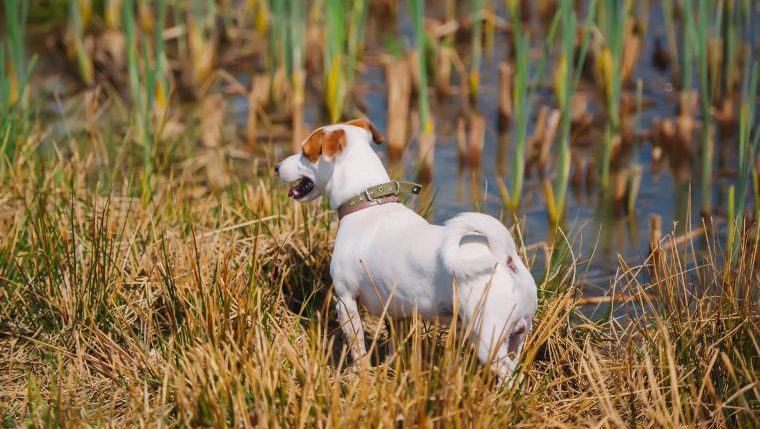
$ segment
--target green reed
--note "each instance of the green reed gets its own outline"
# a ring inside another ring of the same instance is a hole
[[[702,134],[702,175],[701,180],[702,202],[702,210],[706,213],[710,213],[712,197],[711,192],[713,157],[713,122],[711,113],[713,102],[713,84],[714,74],[709,71],[709,59],[710,15],[713,11],[708,0],[697,0],[697,17],[691,12],[690,4],[685,4],[684,8],[685,12],[686,25],[689,29],[688,34],[694,37],[695,42],[693,48],[693,52],[699,83],[699,96],[702,114],[703,127]],[[720,27],[722,7],[718,7],[716,15],[716,25]],[[685,43],[686,47],[692,44]],[[690,63],[687,58],[686,64]]]
[[[418,96],[420,124],[421,131],[425,133],[433,133],[433,123],[429,105],[427,75],[427,62],[425,56],[425,35],[423,22],[424,18],[424,0],[412,0],[411,4],[413,23],[414,35],[416,43],[419,74],[419,92]]]
[[[367,0],[354,0],[350,2],[350,9],[346,11],[347,2],[340,0],[325,0],[324,82],[325,88],[324,92],[325,102],[331,122],[338,122],[343,112],[345,100],[353,84],[356,64],[364,34],[364,30],[368,6]]]
[[[678,46],[676,36],[674,10],[673,0],[662,0],[660,3],[666,27],[666,32],[668,52],[675,58],[679,58],[678,53]],[[678,61],[673,61],[671,65],[672,75],[675,76],[679,76],[679,71],[680,69]]]
[[[291,83],[294,93],[294,102],[303,104],[304,94],[304,32],[306,25],[303,8],[306,7],[300,2],[293,2],[282,0],[271,0],[270,7],[273,22],[269,26],[269,48],[268,53],[270,74],[274,74],[278,70],[284,70],[287,78]]]
[[[505,0],[506,7],[513,30],[515,61],[515,71],[513,75],[513,89],[512,93],[514,114],[515,134],[515,153],[513,160],[512,193],[506,192],[504,196],[505,204],[509,209],[516,209],[520,204],[524,180],[525,162],[525,149],[527,138],[527,130],[532,108],[532,101],[536,91],[540,85],[540,81],[559,25],[560,15],[555,15],[545,39],[542,54],[537,63],[533,79],[530,78],[531,45],[529,32],[523,30],[521,20],[521,2],[513,0]]]
[[[79,76],[86,85],[90,86],[94,84],[94,68],[92,59],[85,48],[84,39],[85,33],[83,12],[89,13],[89,11],[83,11],[82,7],[88,7],[87,5],[83,5],[76,1],[69,2],[69,30],[78,66]]]
[[[643,83],[642,79],[638,79],[636,83],[636,114],[634,124],[634,134],[633,151],[629,165],[629,177],[626,213],[630,216],[635,217],[635,205],[640,186],[640,180],[642,172],[642,167],[640,163],[641,143],[641,139],[638,135],[641,129],[641,116],[643,101]]]
[[[476,100],[480,92],[480,70],[482,58],[482,25],[485,0],[472,0],[472,6],[473,8],[471,17],[472,21],[471,57],[469,77],[469,92],[471,100]]]
[[[738,233],[744,228],[744,213],[749,184],[752,174],[760,140],[760,131],[756,125],[756,101],[758,94],[758,83],[759,75],[758,64],[756,60],[751,68],[747,67],[743,81],[742,98],[739,115],[739,139],[738,158],[739,174],[737,195],[735,199],[735,209],[733,202],[729,204],[729,211],[733,212],[733,216],[729,216],[729,231],[727,248],[732,254],[732,263],[736,263],[737,247],[739,243]]]
[[[152,175],[152,165],[153,153],[165,116],[165,108],[168,102],[169,93],[168,82],[168,73],[165,61],[163,34],[164,24],[166,17],[166,0],[157,0],[156,21],[152,40],[141,33],[136,25],[134,0],[124,0],[122,12],[123,24],[127,44],[127,61],[129,85],[134,109],[134,118],[137,127],[138,141],[143,147],[143,188],[147,195],[151,194],[149,182]]]
[[[577,90],[584,64],[586,59],[594,16],[596,12],[596,1],[592,0],[589,5],[586,20],[583,27],[583,35],[578,56],[574,65],[577,34],[577,17],[573,8],[572,0],[561,0],[558,12],[560,19],[560,38],[561,56],[558,68],[555,72],[555,91],[559,108],[562,114],[560,127],[558,161],[558,174],[554,192],[549,199],[547,206],[551,223],[557,224],[563,219],[565,211],[567,190],[570,170],[570,151],[571,111],[573,97]]]
[[[17,150],[17,140],[23,137],[24,131],[28,124],[24,117],[29,104],[28,85],[34,65],[35,59],[27,60],[24,43],[26,24],[29,7],[29,1],[5,0],[4,5],[6,24],[6,35],[5,40],[0,40],[0,151],[10,162],[15,158]]]
[[[605,45],[599,58],[598,58],[605,98],[608,120],[604,137],[601,168],[600,186],[604,189],[608,189],[610,181],[611,156],[613,139],[620,132],[620,111],[622,88],[622,63],[623,39],[628,11],[628,7],[623,0],[605,0],[600,3],[598,25],[604,37]]]

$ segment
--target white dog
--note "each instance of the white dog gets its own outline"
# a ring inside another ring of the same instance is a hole
[[[451,320],[455,299],[459,307],[458,313],[465,325],[471,324],[471,337],[481,363],[490,363],[502,381],[510,377],[519,356],[526,335],[532,328],[532,318],[537,306],[536,283],[518,255],[514,241],[504,224],[489,216],[477,213],[464,213],[450,220],[443,226],[432,225],[412,210],[401,204],[396,196],[398,192],[419,192],[420,185],[391,181],[382,163],[370,146],[370,142],[381,143],[384,137],[366,120],[355,120],[342,124],[327,126],[315,130],[302,144],[302,153],[290,156],[274,167],[281,179],[294,183],[288,194],[297,201],[306,202],[326,193],[332,208],[339,210],[340,222],[330,267],[337,303],[337,312],[343,331],[351,345],[352,358],[359,363],[366,355],[363,330],[357,303],[363,304],[372,315],[386,315],[396,319],[409,317],[415,309],[426,320],[444,322]]]

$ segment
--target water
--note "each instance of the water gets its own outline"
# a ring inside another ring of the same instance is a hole
[[[661,215],[664,232],[682,233],[688,224],[701,226],[700,213],[687,207],[700,208],[698,154],[691,170],[693,187],[676,179],[665,161],[659,170],[652,169],[652,144],[643,141],[639,161],[644,169],[635,214],[627,216],[613,215],[600,196],[599,188],[570,190],[564,230],[570,232],[577,254],[587,257],[594,255],[587,267],[583,282],[600,293],[608,289],[618,265],[619,255],[633,265],[645,260],[649,247],[649,216]],[[461,169],[457,153],[456,124],[461,114],[458,94],[438,99],[431,90],[431,105],[436,127],[435,169],[432,184],[436,195],[431,216],[433,222],[441,222],[463,211],[477,210],[510,220],[512,215],[505,213],[496,182],[498,164],[507,165],[505,184],[510,188],[513,149],[511,131],[505,136],[498,131],[498,65],[506,59],[510,42],[504,32],[497,31],[492,52],[484,50],[481,72],[481,94],[475,107],[486,119],[485,145],[480,170],[474,171],[468,168]],[[387,99],[384,68],[379,56],[386,51],[387,37],[396,37],[399,46],[413,46],[413,32],[407,6],[400,4],[398,22],[392,25],[370,14],[364,67],[357,75],[356,87],[360,89],[366,116],[383,132],[387,127]],[[674,117],[676,97],[670,71],[660,73],[651,62],[656,39],[666,41],[661,6],[654,1],[650,6],[649,26],[643,40],[640,57],[630,82],[642,79],[644,108],[641,113],[639,130],[649,130],[654,118]],[[542,182],[535,174],[525,180],[522,203],[516,217],[524,224],[524,241],[529,244],[552,241],[554,230],[549,223]],[[549,60],[539,91],[533,100],[528,135],[532,135],[535,115],[542,105],[555,107],[550,83],[554,64]],[[307,130],[326,124],[319,94],[307,85],[306,107],[304,113]],[[728,186],[736,181],[729,176],[715,175],[712,200],[719,213],[726,204]],[[729,140],[718,140],[715,153],[724,158],[717,165],[735,166],[736,137]],[[230,95],[228,105],[239,122],[240,130],[244,129],[247,116],[247,102],[244,96]],[[589,111],[600,116],[604,107],[591,82],[582,81],[579,90],[589,96]],[[601,146],[604,123],[592,129],[591,148],[575,149],[589,157],[600,158],[596,150]],[[406,172],[394,179],[414,179],[416,148],[413,139],[405,157]],[[244,85],[250,85],[251,61],[238,67],[228,66]],[[543,43],[540,37],[545,31],[538,17],[533,16],[533,51],[539,50]],[[466,65],[470,42],[468,37],[455,46]],[[435,2],[426,13],[428,17],[443,17],[442,2]],[[274,157],[282,157],[290,151],[290,143],[274,146]],[[544,263],[540,246],[533,246],[538,257],[536,270],[540,271]],[[506,155],[497,160],[498,141],[506,141]],[[506,17],[502,2],[495,2],[497,16]],[[451,84],[454,89],[459,85],[458,76],[454,70]],[[694,135],[694,147],[702,146],[698,130]],[[375,148],[380,156],[385,158],[385,147]],[[725,222],[717,221],[719,231],[725,232]],[[633,94],[636,90],[628,85],[624,91]],[[461,9],[457,15],[464,16],[469,12]],[[553,172],[549,171],[547,177],[553,181]],[[553,166],[556,162],[550,158],[548,165]]]
[[[702,224],[698,210],[688,210],[689,198],[693,208],[701,207],[698,170],[695,159],[692,181],[696,185],[691,188],[688,183],[677,183],[666,162],[657,170],[652,169],[652,145],[644,140],[640,154],[643,176],[634,214],[629,216],[613,215],[600,196],[599,190],[569,190],[565,230],[581,234],[585,239],[575,241],[576,251],[586,257],[594,255],[587,268],[585,283],[601,292],[608,288],[618,266],[619,255],[633,266],[646,258],[649,248],[649,216],[661,215],[663,232],[682,233],[689,222],[696,227]],[[497,216],[503,213],[503,203],[496,184],[498,162],[506,163],[508,169],[505,179],[507,187],[511,190],[512,145],[509,141],[506,159],[497,159],[498,130],[498,64],[506,59],[508,40],[504,33],[497,33],[492,55],[485,51],[481,72],[481,94],[476,108],[486,119],[485,147],[480,171],[460,170],[456,140],[456,125],[460,112],[459,96],[454,94],[442,100],[432,95],[432,107],[436,128],[435,170],[431,186],[437,191],[431,219],[436,222],[443,221],[462,211],[477,210]],[[677,96],[673,89],[670,71],[662,72],[653,67],[651,60],[656,38],[667,41],[660,4],[650,6],[649,31],[645,34],[640,57],[630,82],[643,81],[643,105],[640,121],[640,130],[649,130],[653,119],[674,116]],[[552,241],[553,229],[549,223],[541,180],[535,175],[525,180],[523,201],[517,216],[524,222],[525,243]],[[386,129],[387,104],[384,69],[382,65],[370,65],[360,77],[358,84],[369,89],[362,97],[368,107],[365,113],[382,131]],[[532,116],[543,105],[555,107],[551,89],[552,64],[550,59],[540,90],[533,101]],[[733,178],[716,178],[714,185],[713,206],[726,207],[728,184],[735,182]],[[408,12],[400,7],[399,29],[410,46],[414,41]],[[416,149],[413,142],[406,155],[406,178],[413,178]],[[590,112],[598,114],[603,110],[600,96],[589,96]],[[592,130],[593,145],[601,145],[604,124]],[[590,82],[581,82],[580,91],[594,95],[594,89]],[[467,55],[469,40],[456,47],[460,55]],[[728,149],[726,162],[735,166],[733,150]],[[717,142],[735,149],[736,140]],[[695,146],[701,146],[701,137],[697,131],[694,135]],[[543,40],[533,40],[534,50],[542,46]],[[457,73],[452,73],[454,87],[459,85]],[[367,51],[369,57],[374,49],[383,47],[369,45]],[[428,16],[443,16],[441,11],[431,11]],[[634,94],[636,88],[626,87],[624,91]],[[379,154],[385,157],[384,148],[377,148]],[[528,130],[530,136],[534,124],[532,119]],[[538,35],[540,24],[533,23]],[[505,16],[504,11],[497,10],[498,16]],[[726,228],[717,222],[720,231]],[[382,37],[369,37],[381,41]]]

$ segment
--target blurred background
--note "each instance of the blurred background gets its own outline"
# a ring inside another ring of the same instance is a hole
[[[268,166],[298,148],[310,129],[360,116],[370,119],[386,137],[386,144],[376,149],[396,178],[424,181],[429,191],[415,205],[432,220],[441,221],[465,209],[484,211],[521,226],[522,240],[534,251],[552,245],[560,228],[574,233],[581,253],[589,256],[587,283],[606,289],[621,257],[634,261],[646,258],[652,237],[671,232],[682,238],[711,225],[726,246],[732,246],[738,233],[757,218],[758,199],[757,114],[757,21],[760,3],[748,0],[592,1],[550,0],[529,1],[253,0],[4,0],[0,28],[0,148],[8,161],[0,167],[6,173],[20,159],[34,157],[85,160],[92,181],[105,191],[124,180],[135,180],[149,195],[159,174],[186,175],[200,196],[269,174]]]

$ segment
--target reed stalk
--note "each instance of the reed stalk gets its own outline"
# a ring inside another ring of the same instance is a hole
[[[26,31],[26,20],[29,8],[29,1],[5,0],[4,4],[7,35],[4,46],[6,50],[5,57],[6,57],[5,66],[2,71],[5,75],[7,87],[5,93],[6,98],[3,103],[5,108],[11,108],[19,102],[26,103],[25,91],[31,71],[27,62],[24,43],[24,35]]]
[[[480,71],[482,59],[483,33],[483,28],[482,24],[484,16],[484,12],[485,0],[472,0],[472,6],[473,8],[471,17],[472,21],[471,57],[469,77],[469,93],[470,99],[475,103],[480,92]]]
[[[622,68],[623,40],[629,5],[625,4],[624,0],[605,0],[600,3],[598,24],[604,36],[605,44],[597,61],[597,66],[603,87],[608,120],[604,137],[601,168],[600,186],[605,190],[609,189],[612,147],[615,137],[620,133],[620,109],[622,90]]]
[[[559,25],[559,15],[555,16],[552,22],[548,33],[545,38],[542,54],[537,64],[534,76],[530,79],[530,35],[522,27],[521,16],[523,4],[518,1],[506,0],[506,8],[513,28],[515,59],[515,69],[513,75],[512,94],[513,98],[512,105],[514,112],[515,138],[515,152],[513,160],[512,177],[512,193],[506,193],[505,203],[508,208],[514,210],[520,206],[521,197],[525,172],[525,154],[527,139],[527,128],[532,106],[532,101],[544,71],[545,65]]]
[[[5,0],[4,4],[5,24],[7,35],[4,40],[0,40],[0,153],[9,161],[14,161],[18,149],[17,142],[23,135],[29,124],[25,118],[29,105],[28,85],[36,61],[34,56],[31,60],[27,59],[24,42],[29,5],[28,1]],[[0,171],[4,170],[6,163],[0,163]]]
[[[107,28],[112,29],[116,29],[120,27],[122,23],[121,12],[123,7],[122,4],[123,0],[106,0],[103,7],[104,9],[104,22]]]
[[[367,0],[353,0],[350,4],[350,10],[346,14],[346,3],[341,0],[325,0],[325,35],[324,64],[325,102],[331,122],[338,122],[343,114],[345,100],[353,84],[357,59],[360,55],[368,6]]]
[[[188,57],[186,66],[189,70],[189,76],[188,81],[196,95],[200,95],[201,90],[214,69],[217,52],[216,4],[215,0],[191,0],[187,6],[188,10],[186,16],[187,28],[187,51]]]
[[[728,248],[732,250],[733,255],[732,263],[736,263],[735,255],[737,254],[739,241],[738,232],[744,228],[744,214],[749,184],[752,179],[752,173],[758,151],[758,145],[760,141],[760,131],[756,124],[756,101],[758,94],[758,82],[760,78],[760,71],[756,60],[751,68],[747,67],[743,81],[742,98],[739,120],[739,133],[738,164],[739,175],[737,187],[736,208],[733,203],[729,204],[730,210],[735,216],[729,216],[730,227],[732,224],[734,229],[730,231]]]
[[[156,4],[156,19],[151,38],[145,37],[137,28],[134,0],[124,0],[122,13],[124,30],[127,43],[127,60],[129,84],[132,100],[139,144],[143,147],[143,164],[142,179],[144,195],[148,198],[152,193],[150,182],[153,173],[152,162],[155,146],[166,116],[166,109],[169,97],[169,81],[164,50],[163,32],[166,15],[166,0],[158,0]]]
[[[509,209],[516,209],[519,205],[521,197],[525,163],[525,149],[528,120],[530,108],[528,93],[528,84],[530,40],[530,36],[522,32],[521,15],[521,6],[519,2],[506,0],[506,6],[513,28],[515,65],[512,88],[512,106],[514,110],[515,136],[515,151],[512,172],[512,192],[505,195],[505,203]]]
[[[640,187],[643,170],[640,163],[641,139],[638,135],[641,129],[641,118],[643,94],[643,80],[638,78],[636,86],[636,114],[634,124],[634,139],[633,150],[629,167],[630,171],[628,188],[626,212],[630,217],[635,217],[635,206]]]
[[[418,143],[418,157],[420,176],[423,181],[428,181],[432,180],[433,172],[433,164],[435,143],[434,126],[430,110],[428,94],[427,73],[427,63],[425,55],[425,36],[423,23],[425,8],[424,0],[412,0],[411,4],[414,34],[416,45],[416,56],[418,67],[419,78],[418,101],[420,132]]]
[[[679,51],[676,36],[674,12],[674,5],[673,0],[662,0],[660,3],[665,22],[668,51],[672,57],[679,58]],[[678,61],[673,61],[671,65],[672,75],[677,78],[680,78],[680,67]],[[683,84],[683,80],[681,80],[680,84]]]
[[[300,2],[292,2],[281,0],[272,0],[271,5],[273,16],[273,25],[269,26],[270,36],[270,48],[269,52],[270,62],[270,80],[274,80],[274,73],[283,73],[290,84],[290,91],[292,99],[292,145],[294,150],[299,150],[304,135],[303,112],[305,97],[305,85],[306,73],[304,67],[304,52],[305,42],[304,33],[306,25],[305,16],[303,9],[305,6]]]
[[[564,217],[566,205],[566,198],[570,172],[570,134],[573,98],[578,86],[581,74],[587,55],[592,25],[597,8],[596,1],[590,1],[584,25],[580,47],[575,65],[573,61],[576,51],[577,27],[577,17],[571,0],[562,0],[559,7],[561,55],[559,66],[555,72],[555,93],[561,113],[561,119],[558,158],[558,174],[555,187],[555,191],[550,194],[557,197],[548,198],[549,213],[550,221],[557,226]]]
[[[695,43],[693,49],[697,67],[697,73],[699,80],[699,97],[701,106],[703,127],[702,134],[702,166],[701,177],[702,209],[703,213],[710,213],[712,209],[712,193],[711,189],[712,179],[714,142],[713,144],[714,130],[712,114],[713,96],[713,89],[712,75],[709,68],[709,53],[710,17],[711,9],[709,0],[697,0],[697,17],[692,14],[689,5],[685,5],[687,25],[690,29],[689,34],[694,36]],[[717,18],[718,24],[721,18]]]

